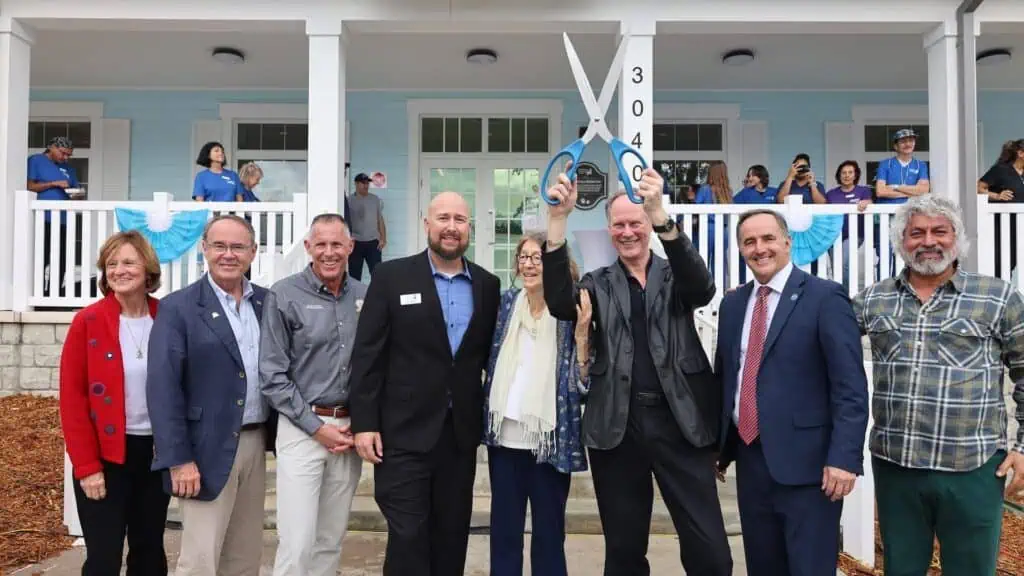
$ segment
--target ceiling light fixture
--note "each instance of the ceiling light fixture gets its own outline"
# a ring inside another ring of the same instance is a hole
[[[1011,60],[1012,56],[1011,51],[1007,48],[994,48],[979,52],[976,57],[976,63],[979,65],[993,65],[1007,62]]]
[[[753,51],[749,49],[737,49],[726,52],[722,57],[722,62],[727,65],[732,66],[738,66],[747,64],[751,62],[755,59],[755,55]]]
[[[486,65],[495,63],[497,59],[497,53],[491,49],[481,48],[473,49],[468,52],[466,58],[469,63]]]
[[[239,64],[245,62],[245,57],[244,53],[237,49],[228,47],[217,47],[212,50],[211,56],[216,61],[225,64]]]

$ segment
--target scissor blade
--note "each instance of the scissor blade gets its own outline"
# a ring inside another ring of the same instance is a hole
[[[604,110],[600,109],[595,99],[593,91],[581,62],[567,34],[563,32],[563,39],[569,63],[584,105],[591,119],[603,119],[604,115]]]
[[[629,35],[623,35],[612,64],[607,75],[598,100],[597,105],[603,115],[610,105],[614,93],[615,87],[622,73],[623,64],[629,40]]]

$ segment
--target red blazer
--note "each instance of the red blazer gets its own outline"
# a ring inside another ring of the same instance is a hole
[[[123,363],[119,338],[120,304],[111,292],[101,300],[79,311],[72,320],[63,347],[60,364],[60,405],[61,423],[67,450],[73,466],[74,478],[81,479],[103,470],[101,461],[123,464],[125,460],[126,443],[125,432],[126,423]],[[150,313],[155,319],[159,300],[147,296]]]

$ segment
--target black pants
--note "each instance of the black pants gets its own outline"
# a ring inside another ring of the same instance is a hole
[[[127,576],[165,576],[168,572],[163,537],[170,497],[163,490],[161,473],[150,470],[153,457],[153,441],[151,436],[137,436],[127,435],[125,464],[103,463],[106,489],[106,497],[100,500],[92,500],[87,498],[78,481],[73,482],[78,512],[83,530],[87,555],[81,571],[82,576],[107,576],[120,574],[125,536],[128,543]]]
[[[58,251],[62,259],[66,259],[67,235],[67,227],[59,221],[62,214],[55,212],[46,212],[58,222],[54,226],[50,221],[46,221],[44,225],[43,254],[44,285],[43,290],[43,296],[50,296],[50,285],[49,278],[45,272],[50,266],[51,262],[50,249],[53,236],[57,234],[59,243]],[[58,287],[55,296],[73,295],[73,287],[69,286],[65,288],[61,287],[64,282],[66,274],[66,260],[59,260],[59,271],[49,270],[50,278],[54,273],[58,273]]]
[[[358,281],[362,280],[363,263],[365,262],[371,276],[377,264],[381,263],[382,255],[378,241],[375,240],[371,241],[355,241],[353,250],[349,257],[349,274]]]
[[[839,530],[843,501],[831,502],[821,488],[821,484],[791,486],[779,484],[770,474],[760,441],[756,440],[749,446],[739,440],[735,426],[731,426],[730,441],[736,442],[736,473],[738,500],[747,569],[750,576],[815,576],[834,573],[839,551]]]
[[[611,450],[588,449],[597,501],[605,539],[605,576],[648,576],[651,568],[646,558],[653,501],[652,471],[658,484],[679,538],[681,561],[686,573],[704,576],[731,575],[733,565],[716,486],[713,447],[696,449],[685,440],[668,406],[660,395],[637,393],[631,403],[627,429],[622,442]]]
[[[537,463],[537,457],[531,451],[501,447],[488,447],[488,461],[492,494],[490,520],[490,544],[491,576],[523,576],[524,533],[527,504],[529,500],[532,520],[531,557],[531,573],[538,576],[567,576],[567,567],[564,549],[565,531],[565,513],[571,478],[570,474],[562,473],[548,463]]]
[[[476,450],[461,450],[456,444],[450,410],[439,440],[431,451],[424,453],[390,449],[385,438],[383,462],[375,466],[375,499],[388,524],[388,537],[383,572],[384,576],[462,576],[465,564],[473,502],[473,488],[476,466]]]

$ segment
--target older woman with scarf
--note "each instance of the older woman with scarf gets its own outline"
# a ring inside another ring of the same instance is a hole
[[[565,576],[567,572],[564,550],[565,512],[571,473],[586,470],[587,465],[580,439],[582,397],[586,394],[588,345],[591,311],[589,297],[582,290],[577,323],[555,320],[549,313],[543,297],[541,254],[546,239],[541,234],[524,235],[515,250],[516,277],[522,278],[523,290],[513,287],[502,296],[484,391],[485,433],[491,486],[490,547],[492,576],[521,576],[523,572],[523,542],[527,500],[532,512],[531,573],[546,576]],[[573,265],[574,278],[579,274]]]

